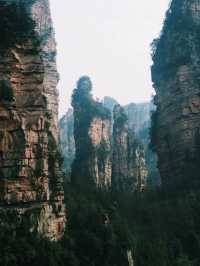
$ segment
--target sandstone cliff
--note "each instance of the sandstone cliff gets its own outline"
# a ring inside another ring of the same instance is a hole
[[[145,158],[144,148],[141,142],[138,141],[133,132],[129,130],[128,122],[128,118],[124,110],[119,104],[114,107],[114,116],[113,139],[113,159],[112,170],[113,168],[112,174],[113,184],[121,189],[131,191],[138,190],[142,191],[146,187],[148,172],[146,165]]]
[[[150,142],[150,137],[149,133],[151,125],[151,114],[155,109],[155,105],[151,102],[144,103],[131,103],[123,107],[128,119],[128,123],[129,131],[135,133],[136,138],[142,142],[144,146],[145,159],[148,170],[148,186],[153,187],[160,186],[161,183],[159,171],[157,165],[157,157],[156,153],[151,150],[149,146]],[[103,100],[103,104],[113,113],[114,107],[118,103],[114,98],[106,96]],[[113,116],[112,116],[112,129],[114,121]],[[111,136],[113,133],[111,131]]]
[[[0,2],[0,32],[1,36],[0,53],[0,166],[0,195],[1,211],[14,212],[18,214],[21,219],[27,221],[32,231],[36,231],[51,239],[59,239],[63,233],[65,218],[63,202],[63,197],[62,180],[59,169],[59,155],[57,151],[57,141],[58,137],[57,122],[57,110],[58,102],[57,98],[58,94],[56,88],[58,80],[55,57],[56,53],[56,48],[50,13],[48,0],[22,1],[13,1],[5,0]]]
[[[136,104],[132,103],[124,107],[126,114],[128,118],[128,123],[129,131],[134,132],[134,129],[137,129],[135,135],[139,140],[143,142],[144,146],[144,150],[146,163],[148,170],[148,185],[154,187],[160,185],[160,177],[159,172],[157,168],[157,158],[156,154],[149,149],[149,141],[150,143],[149,131],[151,119],[150,120],[151,112],[156,109],[152,103]],[[69,109],[67,113],[61,118],[59,122],[60,138],[60,146],[62,154],[64,160],[63,167],[64,172],[67,174],[67,177],[70,177],[71,168],[73,160],[75,157],[75,144],[73,132],[73,123],[74,117],[72,109]],[[113,126],[114,122],[113,113],[114,106],[118,104],[116,100],[111,97],[106,96],[103,100],[103,106],[110,110],[111,114],[111,132],[110,130],[111,140],[113,137]]]
[[[74,110],[74,133],[76,150],[76,154],[72,169],[72,180],[80,184],[90,185],[94,184],[99,187],[110,186],[111,182],[111,146],[110,135],[111,117],[110,113],[101,103],[94,101],[91,94],[92,86],[90,79],[87,77],[83,77],[77,82],[77,87],[74,91],[72,98],[72,103]]]
[[[155,102],[157,106],[157,112],[153,114],[152,137],[152,144],[158,154],[159,160],[159,168],[164,184],[185,185],[198,182],[200,169],[200,111],[200,84],[199,80],[200,72],[200,47],[199,43],[200,31],[200,4],[199,0],[173,0],[168,11],[160,39],[154,41],[153,46],[153,55],[152,78],[156,92]]]

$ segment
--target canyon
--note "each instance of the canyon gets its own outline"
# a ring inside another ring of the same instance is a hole
[[[72,95],[72,106],[58,122],[58,95],[57,86],[59,78],[56,63],[56,44],[48,0],[1,0],[0,5],[0,187],[0,265],[5,266],[49,265],[58,266],[114,266],[196,266],[200,265],[200,185],[199,181],[200,165],[200,32],[200,0],[171,0],[160,36],[152,42],[152,56],[153,64],[151,69],[153,85],[156,92],[153,102],[136,104],[132,103],[122,107],[114,98],[106,96],[101,100],[94,100],[92,80],[87,76],[82,76],[77,82]]]

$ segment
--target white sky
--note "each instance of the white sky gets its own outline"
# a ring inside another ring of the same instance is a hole
[[[58,48],[58,55],[57,59],[60,76],[59,90],[60,94],[60,116],[65,113],[70,104],[72,91],[79,77],[83,75],[89,75],[93,83],[93,93],[95,97],[102,98],[105,96],[112,96],[122,104],[126,104],[132,102],[139,102],[148,101],[153,91],[151,83],[150,67],[151,63],[150,52],[150,44],[154,38],[158,36],[162,26],[164,15],[166,11],[170,0],[50,0]]]

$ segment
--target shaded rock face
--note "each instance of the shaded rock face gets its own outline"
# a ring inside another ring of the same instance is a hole
[[[157,105],[157,111],[153,116],[152,140],[154,147],[158,154],[159,160],[159,167],[162,178],[164,184],[173,184],[184,185],[195,183],[199,180],[200,160],[200,86],[199,78],[200,74],[200,47],[199,43],[200,29],[200,4],[199,0],[193,0],[189,1],[183,0],[173,0],[167,15],[160,40],[155,40],[153,44],[153,58],[154,64],[152,68],[152,78],[156,92],[155,102]]]
[[[160,174],[157,165],[157,154],[153,151],[151,150],[149,145],[150,143],[150,137],[149,133],[151,125],[151,113],[155,111],[156,110],[155,106],[152,102],[146,103],[138,103],[140,104],[130,103],[131,104],[125,106],[124,108],[128,118],[129,130],[130,130],[135,133],[136,137],[144,144],[144,150],[146,163],[148,170],[148,186],[151,187],[156,187],[161,185],[161,183]]]
[[[145,103],[131,103],[127,105],[123,106],[123,107],[128,118],[128,124],[130,129],[134,131],[136,135],[139,135],[140,131],[147,127],[149,127],[151,118],[151,112],[156,109],[152,102],[147,102]],[[103,99],[103,105],[107,108],[113,113],[114,107],[118,104],[119,104],[114,98],[107,96],[106,95]]]
[[[62,155],[64,160],[63,165],[63,169],[67,176],[70,176],[72,164],[75,157],[75,149],[74,130],[74,122],[73,109],[70,108],[64,116],[60,119],[59,124],[59,141]]]
[[[150,137],[149,133],[151,125],[151,113],[156,109],[154,104],[152,102],[142,103],[134,104],[136,103],[131,103],[123,107],[128,119],[128,123],[129,131],[133,133],[135,133],[136,138],[142,142],[144,146],[144,149],[146,165],[148,169],[148,186],[151,187],[156,187],[161,185],[161,181],[159,171],[157,165],[157,157],[156,153],[151,150],[149,146],[150,142]],[[108,108],[113,114],[114,105],[118,104],[116,100],[111,97],[105,96],[103,102],[104,106]],[[112,126],[113,128],[114,119],[112,115]],[[112,131],[111,134],[112,136]]]
[[[111,146],[110,135],[111,117],[110,113],[101,103],[94,101],[91,95],[92,85],[90,79],[87,77],[83,77],[77,82],[77,87],[74,91],[72,99],[72,103],[74,110],[74,133],[76,150],[76,154],[72,169],[72,180],[77,183],[88,185],[95,185],[99,187],[108,187],[111,183]]]
[[[124,110],[120,105],[116,105],[114,109],[114,116],[113,139],[113,155],[112,174],[113,184],[121,189],[131,191],[138,190],[142,191],[146,187],[148,172],[146,165],[145,159],[144,148],[142,144],[136,138],[133,132],[129,130],[128,122],[128,118]]]
[[[64,212],[62,180],[59,169],[59,155],[57,149],[58,131],[57,120],[58,94],[56,88],[58,80],[55,57],[56,53],[56,49],[49,8],[49,4],[47,0],[26,1],[13,1],[6,0],[0,2],[0,32],[2,41],[0,47],[0,160],[0,210],[17,212],[21,219],[28,219],[30,230],[36,231],[49,238],[56,240],[60,238],[64,230],[65,216]]]

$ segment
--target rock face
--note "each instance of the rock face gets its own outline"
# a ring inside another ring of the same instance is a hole
[[[134,132],[134,128],[137,128],[137,131],[135,135],[137,139],[141,140],[143,142],[144,146],[145,159],[148,170],[148,186],[152,186],[154,187],[160,185],[160,177],[159,172],[157,168],[157,159],[156,154],[152,152],[149,148],[149,144],[150,140],[149,135],[150,121],[151,111],[155,110],[155,106],[151,103],[137,104],[132,103],[124,107],[126,114],[128,118],[128,123],[129,131]],[[73,160],[75,157],[75,144],[73,132],[73,123],[74,117],[72,109],[69,109],[67,113],[62,117],[59,123],[60,135],[60,144],[62,155],[64,159],[63,170],[67,173],[67,177],[70,177],[71,167]],[[118,104],[116,100],[110,97],[106,96],[103,100],[103,106],[110,110],[111,114],[111,129],[110,134],[112,140],[113,138],[113,126],[114,122],[113,113],[114,106]],[[133,126],[135,122],[136,126]]]
[[[112,170],[113,168],[112,174],[113,184],[121,189],[131,191],[138,190],[142,191],[146,187],[148,172],[146,165],[145,159],[144,148],[142,144],[136,138],[133,132],[129,130],[128,122],[128,118],[124,110],[119,104],[114,107],[114,116],[113,139],[113,159]]]
[[[91,95],[92,85],[90,79],[87,77],[83,77],[77,82],[77,87],[74,91],[72,99],[72,103],[74,110],[74,133],[76,149],[76,154],[72,169],[72,179],[75,183],[92,185],[94,184],[99,187],[110,186],[111,182],[111,146],[110,135],[111,117],[110,113],[101,103],[94,101]]]
[[[73,109],[69,108],[69,109],[65,115],[60,119],[59,124],[59,141],[62,155],[64,160],[63,165],[63,170],[66,172],[67,176],[70,176],[72,163],[75,157],[75,149],[74,130],[74,122]]]
[[[152,102],[148,102],[146,103],[142,103],[134,104],[136,103],[131,103],[123,107],[128,119],[128,123],[129,131],[133,133],[135,133],[135,137],[143,143],[144,147],[145,158],[147,169],[148,167],[148,186],[151,187],[155,187],[160,186],[161,182],[159,171],[157,165],[157,157],[156,153],[151,150],[149,146],[150,142],[150,137],[149,133],[151,125],[151,113],[156,109],[154,104]],[[116,100],[110,97],[105,96],[103,102],[104,106],[108,108],[113,114],[114,105],[118,104]],[[112,117],[112,128],[114,122],[113,115]]]
[[[140,104],[131,103],[125,106],[124,107],[126,113],[128,118],[129,128],[133,130],[137,136],[139,134],[141,130],[149,126],[151,115],[151,111],[155,109],[152,103],[150,102],[146,102],[148,103],[138,103]]]
[[[49,8],[48,0],[24,1],[13,1],[5,0],[0,2],[0,32],[1,36],[0,53],[0,197],[1,211],[15,212],[23,219],[28,219],[30,230],[35,231],[51,239],[57,240],[61,237],[64,229],[65,217],[63,198],[62,178],[60,176],[57,147],[58,134],[57,119],[58,94],[56,88],[58,80],[55,57],[56,53],[56,49]]]
[[[159,40],[155,40],[153,44],[153,57],[152,78],[156,92],[155,102],[157,106],[157,111],[154,115],[153,119],[152,134],[152,143],[159,156],[159,167],[162,179],[164,184],[173,184],[184,185],[194,183],[199,180],[200,166],[200,71],[200,47],[199,43],[200,29],[200,0],[173,0],[169,9],[161,36]]]

